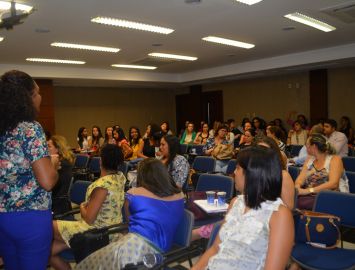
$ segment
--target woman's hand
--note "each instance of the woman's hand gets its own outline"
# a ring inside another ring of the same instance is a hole
[[[310,189],[298,188],[298,195],[306,195],[311,194],[309,190]]]

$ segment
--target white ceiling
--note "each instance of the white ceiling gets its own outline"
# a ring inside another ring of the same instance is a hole
[[[7,31],[1,28],[0,35],[5,38],[0,44],[0,72],[15,68],[23,70],[38,78],[53,78],[57,84],[66,85],[90,84],[93,80],[104,83],[124,82],[157,83],[169,84],[173,83],[184,84],[202,82],[216,78],[233,77],[269,70],[290,70],[290,67],[300,67],[319,66],[319,62],[325,65],[340,65],[344,62],[355,62],[355,23],[346,23],[321,11],[326,8],[343,4],[355,4],[355,0],[265,0],[255,5],[250,6],[231,0],[203,0],[198,4],[188,4],[183,0],[33,0],[22,1],[18,2],[34,5],[36,11],[27,18],[22,25],[15,26],[13,30]],[[176,29],[171,35],[165,35],[113,27],[91,23],[90,19],[97,16],[105,16],[141,22]],[[165,62],[157,61],[158,69],[151,71],[141,71],[111,68],[111,64],[153,63],[147,56],[149,52],[161,52],[196,56],[199,60],[192,62]],[[297,11],[324,21],[336,27],[335,31],[327,33],[315,29],[289,20],[282,16]],[[85,51],[51,47],[51,42],[64,42],[117,47],[121,49],[117,54]],[[209,35],[213,35],[242,41],[255,44],[255,48],[248,50],[205,42],[200,39]],[[29,57],[67,59],[87,61],[85,65],[79,66],[52,64],[35,64],[24,61]],[[49,33],[38,33],[35,29],[48,29]],[[294,30],[284,31],[285,27],[294,27]]]

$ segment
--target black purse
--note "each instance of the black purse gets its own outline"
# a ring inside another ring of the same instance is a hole
[[[128,229],[128,224],[116,224],[107,227],[101,228],[96,228],[88,230],[87,231],[75,234],[69,241],[69,244],[73,252],[76,263],[80,262],[92,253],[101,248],[108,245],[110,240],[108,235],[112,234],[127,231]]]

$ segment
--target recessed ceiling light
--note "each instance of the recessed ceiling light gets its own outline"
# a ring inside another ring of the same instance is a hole
[[[235,0],[237,1],[248,5],[252,5],[262,1],[263,0]]]
[[[205,41],[217,43],[225,45],[234,46],[249,49],[255,47],[255,45],[253,44],[237,41],[229,39],[222,38],[213,36],[210,36],[202,38],[202,40],[206,40]]]
[[[23,4],[15,3],[15,9],[18,10],[28,13],[30,13],[33,8],[32,6],[27,5]],[[0,1],[0,10],[10,10],[11,6],[11,2]]]
[[[58,47],[74,49],[79,49],[96,51],[109,52],[116,53],[121,50],[118,48],[109,47],[95,46],[90,45],[78,44],[65,43],[55,42],[56,43],[51,43],[51,46]]]
[[[336,28],[328,24],[313,18],[297,12],[294,13],[285,15],[284,17],[285,17],[292,20],[315,28],[325,32],[329,32],[335,30]]]
[[[4,38],[2,37],[0,37],[0,42],[4,40]]]
[[[128,28],[145,31],[154,32],[162,34],[169,34],[173,32],[174,30],[169,28],[165,28],[163,27],[146,24],[135,22],[118,19],[113,18],[101,17],[98,17],[91,19],[91,22],[108,25],[121,27]]]
[[[67,64],[85,64],[85,62],[83,61],[64,60],[60,59],[54,59],[36,58],[26,58],[27,61],[38,62],[50,63]]]
[[[142,69],[153,70],[157,68],[158,67],[153,66],[149,66],[133,65],[128,65],[118,64],[115,64],[111,65],[111,66],[119,68],[123,68],[138,69]]]
[[[182,55],[169,54],[163,53],[150,53],[147,55],[154,57],[166,58],[171,59],[181,60],[194,61],[198,59],[197,57],[186,56]]]

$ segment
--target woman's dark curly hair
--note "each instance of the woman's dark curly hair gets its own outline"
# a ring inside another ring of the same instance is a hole
[[[0,135],[4,135],[6,131],[13,129],[22,121],[34,121],[36,116],[36,111],[33,105],[32,95],[35,83],[31,76],[23,72],[14,70],[5,73],[1,78],[0,87],[0,113],[1,117],[0,122]]]

